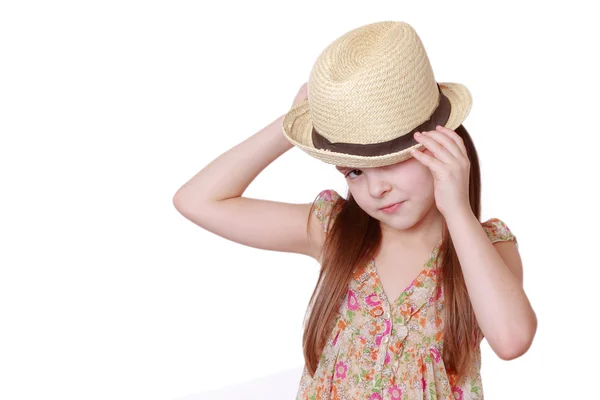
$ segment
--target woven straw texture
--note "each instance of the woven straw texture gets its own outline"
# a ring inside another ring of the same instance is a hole
[[[373,167],[389,165],[408,159],[412,148],[424,149],[421,143],[395,153],[376,156],[364,156],[341,153],[315,148],[311,139],[313,127],[329,141],[359,144],[368,144],[386,142],[409,133],[416,127],[427,120],[438,106],[439,94],[436,80],[423,44],[414,29],[405,22],[385,21],[367,25],[354,29],[335,40],[319,55],[311,71],[308,83],[308,99],[292,108],[284,117],[282,125],[284,135],[293,144],[308,154],[329,164],[357,167]],[[465,86],[459,83],[439,82],[440,88],[451,104],[450,116],[444,126],[455,130],[469,114],[472,102],[471,94]]]

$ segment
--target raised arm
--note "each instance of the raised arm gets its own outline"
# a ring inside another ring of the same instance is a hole
[[[295,204],[243,197],[242,195],[249,185],[267,166],[293,146],[284,136],[281,129],[283,115],[264,128],[219,156],[207,165],[180,188],[174,195],[173,204],[182,215],[197,225],[224,238],[248,246],[269,250],[304,254],[317,259],[324,237],[318,220],[314,213],[309,214],[311,203]],[[306,95],[306,84],[303,84],[293,104],[303,100]],[[308,218],[312,219],[309,232],[306,230]]]

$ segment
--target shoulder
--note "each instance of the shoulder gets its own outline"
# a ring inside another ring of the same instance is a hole
[[[497,218],[492,218],[481,224],[493,244],[496,250],[512,273],[517,277],[521,285],[523,285],[523,266],[520,254],[519,253],[519,246],[515,235],[507,225],[505,222]]]
[[[503,241],[514,241],[518,247],[517,239],[515,235],[504,221],[498,218],[494,217],[487,220],[481,223],[482,226],[488,237],[493,243]]]
[[[332,189],[325,189],[319,193],[314,201],[314,213],[319,220],[323,225],[323,229],[326,230],[327,225],[330,219],[335,219],[335,215],[331,215],[333,208],[338,201],[346,201],[339,193]]]
[[[316,202],[317,201],[318,201],[322,203],[326,203],[330,202],[333,203],[339,199],[343,198],[340,194],[333,189],[325,189],[320,192],[317,196]]]

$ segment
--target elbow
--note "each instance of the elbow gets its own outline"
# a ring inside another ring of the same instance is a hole
[[[530,346],[526,344],[520,343],[515,343],[502,349],[496,353],[501,360],[508,361],[513,360],[525,354],[528,350]]]
[[[177,191],[174,195],[172,200],[174,207],[178,209],[180,206],[182,201],[181,199],[182,197],[180,191]]]
[[[190,210],[190,204],[191,202],[189,198],[184,195],[181,191],[179,191],[175,193],[175,194],[172,201],[173,205],[177,211],[181,214],[185,216],[189,214]]]
[[[505,340],[503,345],[496,351],[497,356],[505,361],[513,360],[525,354],[530,348],[537,329],[537,320],[534,315],[532,320],[528,327],[512,334],[511,334],[509,338]]]

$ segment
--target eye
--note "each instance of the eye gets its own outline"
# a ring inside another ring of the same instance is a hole
[[[362,172],[358,169],[353,169],[355,170],[351,170],[344,176],[347,177],[352,173],[356,171]]]

